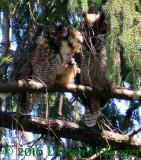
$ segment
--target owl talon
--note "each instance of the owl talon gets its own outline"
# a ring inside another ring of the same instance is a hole
[[[76,63],[72,57],[71,61],[70,61],[66,64],[69,64],[67,65],[72,67],[76,66]]]

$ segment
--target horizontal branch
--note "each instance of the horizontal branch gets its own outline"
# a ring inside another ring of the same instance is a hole
[[[107,93],[108,92],[102,92],[102,93],[98,91],[98,90],[94,88],[92,89],[91,87],[87,86],[80,85],[70,84],[66,86],[60,85],[57,84],[53,85],[46,84],[46,86],[43,84],[39,82],[31,81],[19,80],[17,83],[16,81],[3,84],[0,84],[0,93],[5,93],[12,92],[10,93],[23,92],[45,92],[47,87],[47,91],[50,92],[69,92],[79,94],[86,93],[91,94],[98,95],[102,97],[111,98],[115,98],[129,100],[134,100],[135,94],[141,101],[141,91],[134,91],[126,89],[115,89]]]
[[[18,117],[19,127],[18,125],[19,130],[23,131],[28,131],[33,132],[37,134],[41,134],[48,135],[46,134],[53,135],[54,137],[54,132],[58,137],[62,137],[75,140],[80,141],[98,146],[101,145],[101,147],[106,147],[108,142],[110,146],[115,147],[114,150],[130,150],[134,151],[136,150],[138,151],[138,155],[136,154],[138,158],[141,158],[141,152],[138,150],[141,150],[141,141],[138,140],[130,136],[127,135],[129,134],[124,135],[116,133],[114,133],[110,131],[100,130],[98,129],[88,128],[84,126],[79,126],[78,124],[71,122],[55,119],[49,119],[48,121],[43,118],[36,117],[27,115],[26,116],[22,115],[19,115]],[[3,127],[12,129],[16,129],[16,115],[17,114],[13,113],[0,112],[0,126]]]
[[[48,84],[46,84],[46,87],[43,83],[32,81],[28,81],[30,82],[23,80],[19,80],[18,82],[14,81],[8,82],[10,83],[0,84],[0,93],[17,92],[45,92],[47,87],[47,91],[50,92],[92,92],[92,88],[87,86],[77,85],[71,84],[67,86],[65,86],[57,84],[52,85]]]

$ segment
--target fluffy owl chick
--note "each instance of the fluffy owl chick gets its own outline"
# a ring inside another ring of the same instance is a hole
[[[65,85],[72,83],[74,78],[76,74],[76,73],[80,73],[80,69],[77,67],[76,63],[73,58],[69,61],[65,61],[60,67],[58,67],[56,75],[56,83],[62,84]]]
[[[63,27],[63,29],[68,31],[68,34],[66,40],[62,41],[61,47],[60,48],[60,52],[61,58],[60,63],[57,68],[56,77],[56,83],[62,84],[65,85],[72,83],[73,83],[74,78],[76,74],[76,73],[80,73],[80,69],[77,67],[76,63],[72,57],[73,57],[75,53],[78,53],[81,47],[82,42],[83,44],[83,39],[82,35],[79,31],[74,28],[70,27]]]
[[[75,53],[79,52],[79,51],[81,47],[82,42],[83,44],[83,39],[82,35],[79,31],[74,28],[70,27],[65,27],[63,28],[68,30],[68,34],[66,40],[63,41],[60,48],[60,53],[62,58],[64,62],[70,60],[71,60],[71,59]]]

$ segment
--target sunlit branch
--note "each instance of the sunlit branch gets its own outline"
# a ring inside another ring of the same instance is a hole
[[[141,125],[137,127],[127,134],[129,136],[133,136],[140,132],[141,130]]]
[[[67,92],[74,93],[79,95],[80,94],[88,93],[89,94],[98,95],[101,97],[111,98],[115,98],[129,100],[134,100],[134,99],[135,94],[138,98],[138,100],[141,100],[141,91],[134,91],[126,89],[115,89],[108,92],[109,93],[102,91],[103,92],[99,92],[97,89],[89,87],[89,86],[78,85],[72,84],[66,86],[55,84],[54,85],[46,84],[46,86],[39,82],[31,81],[20,80],[17,82],[15,81],[3,84],[0,84],[0,93],[7,93],[28,92],[41,92],[45,93],[47,87],[48,92]]]

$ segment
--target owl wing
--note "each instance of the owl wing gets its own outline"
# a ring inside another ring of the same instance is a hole
[[[57,55],[59,51],[59,47],[60,41],[56,38],[59,38],[58,33],[55,28],[48,26],[39,26],[24,36],[24,37],[21,43],[18,48],[13,60],[12,72],[10,78],[12,80],[14,80],[34,78],[38,81],[42,80],[43,81],[49,83],[54,84],[56,80],[56,69],[58,61],[58,57]],[[41,98],[41,93],[19,93],[18,98],[18,100],[19,112],[24,113],[28,113],[32,111],[33,107],[39,103]]]
[[[54,38],[56,37],[55,34],[56,34],[55,29],[50,27],[41,26],[37,28],[32,30],[32,31],[25,35],[20,45],[19,46],[17,51],[14,57],[13,64],[13,69],[11,74],[10,79],[18,80],[23,78],[24,79],[30,76],[41,78],[44,81],[52,83],[55,83],[55,74],[56,73],[52,72],[56,70],[56,55],[58,54],[59,48],[59,41],[57,44],[57,39],[55,42]],[[46,74],[50,72],[53,74]]]

